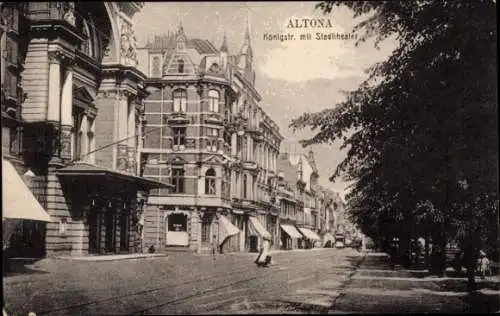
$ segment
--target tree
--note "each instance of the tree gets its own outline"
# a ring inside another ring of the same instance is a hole
[[[471,290],[474,286],[474,261],[480,246],[498,241],[497,221],[484,222],[483,218],[498,218],[497,174],[498,170],[497,142],[496,49],[496,4],[492,1],[459,2],[455,1],[424,1],[408,2],[378,1],[327,1],[316,6],[327,15],[337,6],[347,6],[353,13],[353,17],[365,17],[352,31],[360,33],[359,42],[375,37],[375,45],[395,34],[399,45],[387,60],[368,69],[369,77],[357,89],[346,94],[346,99],[332,108],[316,113],[306,113],[292,121],[291,127],[296,130],[308,127],[319,131],[311,138],[302,141],[303,146],[342,140],[348,155],[337,168],[331,180],[342,175],[345,180],[354,182],[347,200],[353,219],[365,225],[375,225],[391,213],[402,237],[409,239],[418,223],[414,208],[422,201],[430,201],[436,211],[426,217],[433,222],[433,242],[444,250],[447,236],[460,240],[469,258],[468,271]],[[443,250],[440,255],[442,264],[446,258]],[[441,214],[444,220],[439,222],[435,214]],[[465,180],[468,184],[466,189],[461,185]],[[482,203],[474,203],[478,198]]]

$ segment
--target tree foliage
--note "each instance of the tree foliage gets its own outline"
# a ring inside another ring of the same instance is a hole
[[[369,76],[357,89],[346,94],[345,100],[334,107],[317,113],[306,113],[292,121],[290,126],[295,130],[307,128],[317,131],[313,137],[302,141],[303,146],[341,141],[348,155],[338,166],[331,179],[342,176],[345,180],[354,182],[347,199],[352,218],[368,231],[380,233],[382,227],[374,228],[388,218],[395,229],[406,231],[423,228],[431,222],[454,238],[470,242],[477,240],[476,247],[498,245],[498,165],[497,145],[496,4],[492,1],[473,1],[469,2],[449,1],[326,1],[315,6],[328,15],[338,6],[347,6],[355,17],[365,17],[353,30],[360,35],[358,43],[374,37],[376,46],[382,41],[395,35],[399,44],[388,59],[368,69]]]

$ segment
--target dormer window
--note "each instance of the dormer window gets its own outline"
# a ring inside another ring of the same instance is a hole
[[[185,47],[185,45],[183,41],[178,41],[177,44],[177,50],[180,51],[184,51]]]
[[[209,71],[211,73],[218,73],[219,71],[219,67],[217,63],[214,63],[210,66]]]
[[[178,62],[178,73],[184,73],[184,61],[181,59],[179,59]]]

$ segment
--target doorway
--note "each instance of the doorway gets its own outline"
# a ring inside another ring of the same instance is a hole
[[[249,238],[250,252],[258,252],[258,237],[256,236],[250,236]]]
[[[101,234],[100,221],[101,218],[100,213],[98,209],[93,209],[89,214],[88,220],[89,230],[89,253],[93,254],[97,254],[100,253],[100,244],[101,240],[100,235]]]
[[[105,214],[104,222],[105,230],[105,248],[106,252],[111,253],[115,252],[116,251],[115,246],[115,213],[113,209],[109,208],[107,208]]]
[[[119,226],[120,228],[120,251],[124,252],[128,252],[129,250],[129,223],[130,215],[128,211],[122,211],[120,214]]]

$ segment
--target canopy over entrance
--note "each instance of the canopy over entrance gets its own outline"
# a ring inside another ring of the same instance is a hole
[[[293,226],[292,225],[280,224],[281,228],[291,237],[289,238],[295,239],[302,238],[302,234]]]
[[[241,231],[235,226],[231,223],[227,217],[223,215],[219,215],[219,224],[220,222],[219,229],[219,245],[223,245],[221,244],[229,237],[237,234]]]
[[[249,219],[250,225],[249,224],[251,234],[257,235],[261,237],[270,241],[272,240],[272,236],[271,235],[258,220],[258,219],[254,217],[250,217]]]
[[[320,241],[321,239],[317,234],[309,229],[305,228],[299,228],[300,232],[308,239],[313,240],[318,240]]]
[[[85,163],[76,163],[76,164],[60,169],[56,173],[58,176],[83,180],[90,180],[94,185],[98,183],[109,187],[113,187],[119,185],[130,187],[134,187],[139,190],[149,190],[157,188],[169,188],[174,187],[170,184],[128,174],[115,170],[111,170],[97,166]]]

